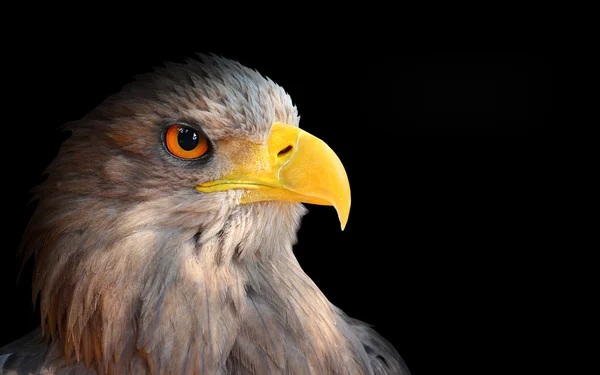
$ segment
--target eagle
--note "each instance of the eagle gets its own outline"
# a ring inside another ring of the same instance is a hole
[[[38,329],[0,349],[0,374],[209,374],[214,375],[237,374],[410,374],[407,366],[392,345],[367,324],[350,317],[330,302],[302,269],[293,252],[302,218],[307,211],[303,203],[334,206],[343,230],[348,218],[351,202],[349,182],[342,162],[327,143],[299,128],[299,112],[286,91],[269,78],[235,60],[212,54],[199,54],[182,62],[165,64],[137,77],[80,119],[62,126],[70,134],[45,172],[47,178],[32,190],[37,204],[23,235],[20,251],[24,259],[34,258],[32,288],[34,302],[38,300],[42,322]]]

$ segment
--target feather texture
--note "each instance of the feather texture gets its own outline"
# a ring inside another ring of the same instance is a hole
[[[366,324],[350,318],[332,305],[299,265],[292,251],[305,207],[297,203],[274,201],[239,205],[242,192],[234,190],[202,195],[190,187],[219,175],[227,165],[227,157],[219,158],[219,144],[238,137],[264,143],[274,121],[298,126],[299,116],[286,92],[270,80],[236,62],[213,56],[202,56],[185,64],[171,64],[139,79],[108,99],[82,120],[64,126],[72,133],[47,171],[49,178],[34,191],[39,202],[25,233],[22,248],[25,257],[35,257],[33,300],[39,295],[42,321],[40,329],[0,350],[0,369],[3,374],[410,374],[396,350]],[[191,166],[168,156],[160,142],[160,130],[172,120],[199,123],[215,146],[215,157],[205,164]]]

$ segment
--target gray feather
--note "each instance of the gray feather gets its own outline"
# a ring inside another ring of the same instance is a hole
[[[410,374],[396,350],[365,323],[349,318],[332,305],[299,265],[292,250],[305,208],[299,203],[275,201],[240,204],[241,192],[236,190],[201,195],[191,187],[219,176],[227,166],[227,155],[220,155],[220,142],[241,138],[264,144],[275,121],[298,126],[299,116],[287,93],[272,81],[234,61],[212,56],[202,56],[185,64],[171,64],[141,78],[110,98],[83,119],[66,125],[72,133],[47,171],[48,179],[35,190],[39,203],[24,235],[23,257],[35,257],[33,297],[40,296],[41,328],[0,350],[1,374],[262,374]],[[165,123],[183,120],[200,124],[215,146],[216,157],[201,167],[194,168],[166,155],[158,137]]]

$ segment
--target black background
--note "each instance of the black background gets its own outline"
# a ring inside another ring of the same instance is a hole
[[[0,330],[0,347],[36,327],[39,319],[30,302],[30,267],[26,267],[23,281],[16,285],[18,265],[15,253],[30,211],[27,207],[28,193],[58,150],[61,138],[55,128],[67,121],[79,119],[109,95],[116,92],[136,74],[146,72],[165,61],[180,61],[196,52],[213,52],[239,61],[276,81],[290,93],[302,116],[301,127],[330,144],[345,165],[352,190],[352,207],[346,231],[340,231],[335,211],[331,207],[311,206],[302,226],[295,251],[302,266],[330,300],[351,316],[368,322],[393,343],[415,375],[473,370],[484,374],[499,368],[509,369],[534,354],[529,344],[541,325],[536,306],[546,292],[538,272],[544,264],[542,240],[550,236],[545,227],[548,167],[553,152],[545,141],[552,115],[552,60],[537,51],[505,48],[492,54],[480,54],[469,48],[439,47],[423,43],[416,47],[388,42],[383,49],[369,44],[329,44],[318,49],[303,46],[281,51],[276,43],[268,48],[214,48],[198,41],[176,45],[169,40],[144,44],[144,38],[101,37],[81,43],[75,39],[41,35],[9,49],[4,59],[3,110],[3,216],[0,278],[4,323]]]

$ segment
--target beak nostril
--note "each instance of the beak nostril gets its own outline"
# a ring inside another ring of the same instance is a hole
[[[278,157],[281,157],[285,155],[291,151],[293,146],[289,145],[287,147],[283,149],[278,153]]]

